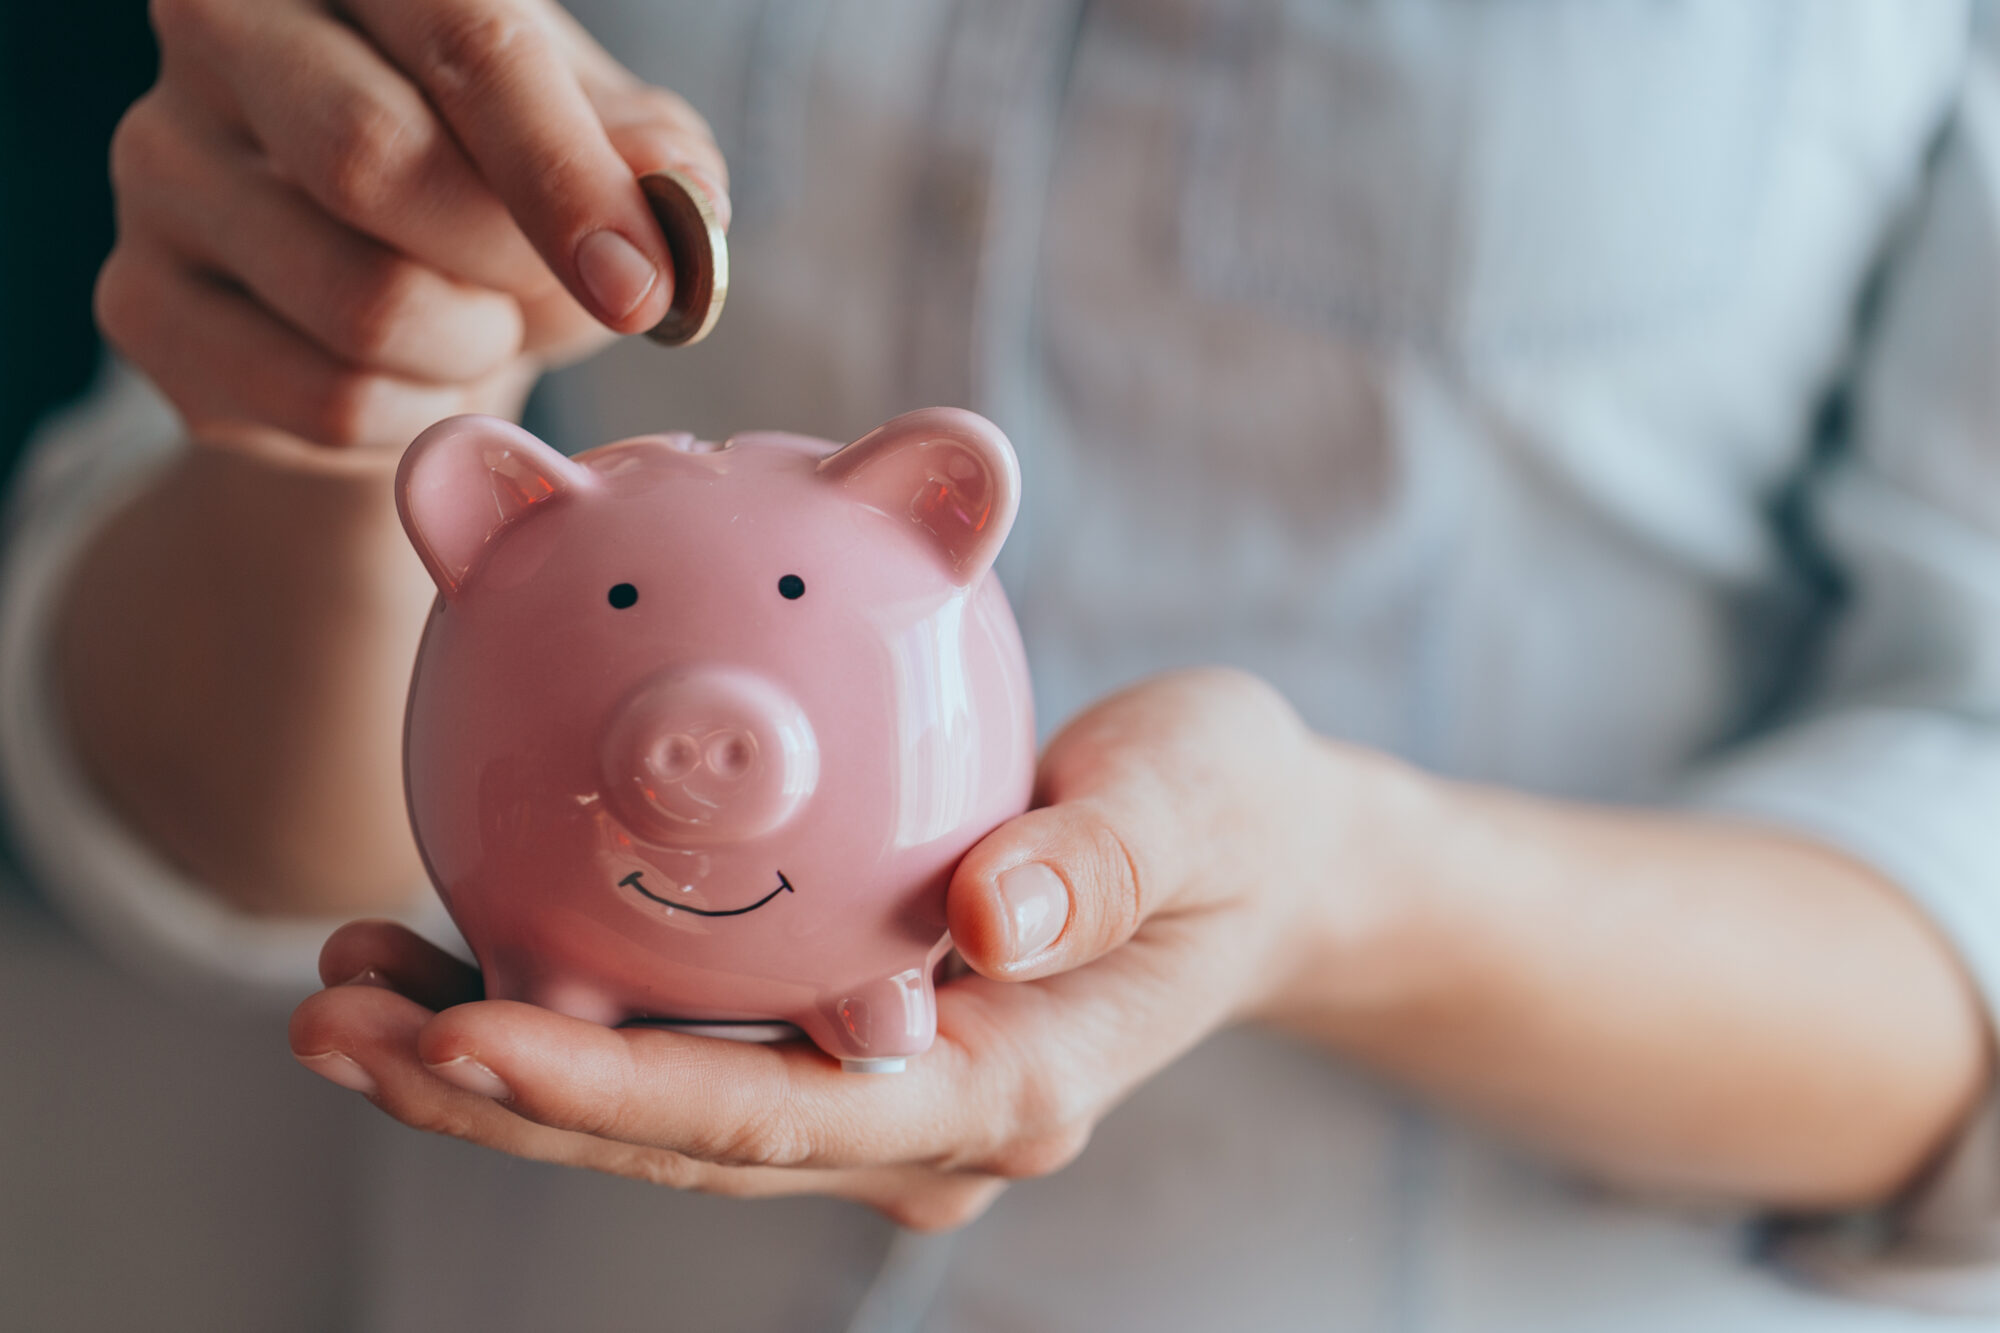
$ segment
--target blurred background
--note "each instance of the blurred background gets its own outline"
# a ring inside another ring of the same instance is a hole
[[[0,349],[0,474],[10,475],[27,432],[42,413],[77,396],[86,386],[100,354],[89,303],[93,279],[112,239],[112,207],[106,168],[108,138],[123,109],[152,83],[157,57],[143,0],[73,0],[59,5],[17,2],[0,5]]]
[[[489,1312],[518,1327],[562,1327],[566,1282],[629,1290],[634,1309],[656,1314],[673,1273],[658,1263],[657,1238],[672,1234],[684,1267],[712,1270],[723,1255],[757,1255],[783,1217],[815,1237],[836,1226],[856,1253],[839,1255],[861,1282],[887,1243],[881,1221],[820,1200],[785,1206],[705,1203],[698,1215],[679,1197],[628,1182],[545,1168],[411,1133],[283,1058],[284,1014],[213,1007],[130,976],[94,953],[23,889],[0,843],[0,1333],[128,1328],[130,1311],[147,1309],[146,1330],[341,1330],[380,1292],[356,1289],[356,1274],[406,1285],[395,1308],[424,1311],[424,1328],[479,1327]],[[90,292],[114,234],[106,148],[122,111],[152,83],[158,59],[143,0],[0,1],[0,496],[37,422],[86,391],[101,360]],[[1379,1141],[1313,1122],[1326,1178],[1368,1180],[1379,1165],[1397,1187],[1418,1177],[1418,1154],[1463,1146],[1399,1099],[1329,1066],[1301,1065],[1274,1042],[1226,1047],[1220,1065],[1185,1066],[1163,1082],[1160,1106],[1193,1106],[1196,1086],[1240,1087],[1283,1069],[1300,1116],[1352,1105],[1355,1126],[1391,1125]],[[1534,1231],[1582,1251],[1654,1228],[1692,1266],[1736,1239],[1677,1219],[1621,1215],[1592,1195],[1567,1236]],[[785,1285],[794,1275],[760,1271],[729,1310],[740,1327],[807,1328],[799,1317],[750,1315],[751,1295],[774,1310],[810,1296]],[[1402,1240],[1368,1216],[1343,1232],[1340,1262],[1401,1280],[1416,1269],[1368,1247]],[[541,1273],[498,1273],[473,1221],[507,1213],[491,1234],[539,1257]],[[1773,523],[1784,542],[1807,548],[1797,493],[1778,495]],[[396,1266],[397,1253],[442,1253],[448,1238],[456,1281]],[[1105,1179],[1148,1179],[1143,1143],[1104,1167]],[[654,352],[632,345],[629,377],[656,386],[665,374]],[[358,1217],[365,1198],[385,1233],[319,1226],[322,1217]],[[682,1302],[673,1307],[679,1327],[720,1328],[722,1315]],[[1833,595],[1831,567],[1806,563],[1796,572],[1814,594]],[[578,432],[588,443],[658,424],[641,419]],[[787,403],[838,399],[804,376]],[[1845,429],[1836,393],[1817,433],[1831,440]],[[750,392],[765,393],[757,356],[737,356]],[[1534,1219],[1504,1212],[1494,1233],[1533,1233]],[[1099,1178],[1073,1173],[1062,1187],[1083,1200]],[[1767,1298],[1761,1276],[1743,1279],[1745,1301]],[[688,360],[678,375],[707,376],[719,362]],[[226,1178],[228,1209],[211,1206]]]
[[[339,1255],[320,1254],[287,1213],[336,1199],[353,1173],[351,1117],[276,1059],[248,1071],[238,1051],[282,1049],[283,1014],[230,1014],[135,980],[94,955],[25,888],[0,837],[0,1113],[0,1333],[80,1333],[128,1326],[130,1311],[150,1308],[149,1330],[336,1329],[346,1321]],[[0,2],[0,448],[0,494],[36,422],[86,391],[102,353],[92,320],[91,288],[114,235],[106,149],[119,115],[153,82],[158,57],[142,0],[69,0],[62,4]],[[222,1169],[254,1182],[227,1215],[186,1205]],[[219,1079],[242,1088],[242,1099],[220,1118],[207,1091]],[[325,1149],[303,1161],[287,1131],[313,1134]],[[224,1273],[197,1255],[234,1254]]]

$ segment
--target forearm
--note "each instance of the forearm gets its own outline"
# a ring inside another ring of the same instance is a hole
[[[1989,1043],[1980,1005],[1946,945],[1896,888],[1843,855],[1779,831],[1695,817],[1603,810],[1396,773],[1362,834],[1398,905],[1363,922],[1329,907],[1314,933],[1318,956],[1282,1001],[1283,1017],[1350,1054],[1625,1184],[1802,1209],[1879,1201],[1904,1184],[1961,1121],[1988,1080]]]
[[[82,765],[111,807],[155,849],[234,904],[256,912],[321,914],[389,908],[423,880],[404,814],[400,770],[401,704],[431,588],[398,529],[391,496],[393,452],[331,451],[273,437],[229,448],[189,448],[96,536],[72,576],[58,624],[56,648],[65,722]]]

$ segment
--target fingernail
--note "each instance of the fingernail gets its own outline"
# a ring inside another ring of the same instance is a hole
[[[345,986],[367,986],[394,991],[394,987],[384,972],[370,966],[339,984]]]
[[[1049,866],[1038,862],[1029,862],[1008,870],[998,877],[997,886],[1008,911],[1013,931],[1013,962],[1024,962],[1040,952],[1059,936],[1067,921],[1069,898],[1065,884]]]
[[[339,1051],[329,1051],[313,1055],[296,1057],[302,1065],[339,1086],[367,1097],[373,1097],[379,1091],[376,1082],[365,1069],[350,1057]]]
[[[462,1090],[499,1101],[510,1100],[511,1092],[505,1083],[489,1068],[470,1056],[464,1056],[438,1064],[426,1066],[431,1072]]]
[[[604,314],[613,319],[623,318],[641,303],[659,278],[656,269],[631,242],[615,231],[600,230],[587,235],[576,249],[576,264],[583,283]]]

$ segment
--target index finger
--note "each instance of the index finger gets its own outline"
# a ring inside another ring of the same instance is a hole
[[[850,1075],[801,1041],[768,1047],[645,1028],[611,1029],[517,1002],[489,1001],[448,1009],[424,1028],[417,1050],[432,1073],[458,1086],[495,1097],[518,1115],[553,1128],[674,1151],[718,1165],[833,1168],[917,1164],[938,1165],[946,1145],[964,1140],[973,1128],[963,1122],[968,1086],[980,1073],[944,1038],[902,1075]]]
[[[852,1075],[802,1041],[768,1048],[650,1029],[609,1029],[523,1004],[485,1001],[447,1010],[425,1025],[418,1052],[433,1074],[458,1087],[502,1100],[513,1113],[547,1126],[676,1152],[719,1165],[842,1168],[909,1166],[1010,1177],[1045,1174],[1073,1157],[1108,1103],[1179,1054],[1218,1023],[1213,1001],[1236,950],[1214,947],[1216,934],[1165,924],[1152,927],[1157,939],[1138,941],[1091,967],[1034,982],[1006,984],[971,975],[939,989],[939,1034],[933,1047],[898,1075]]]
[[[515,0],[434,0],[421,5],[402,0],[348,0],[346,8],[431,102],[536,249],[569,290],[603,323],[622,332],[642,332],[665,315],[670,297],[671,259],[630,166],[621,160],[547,18]]]

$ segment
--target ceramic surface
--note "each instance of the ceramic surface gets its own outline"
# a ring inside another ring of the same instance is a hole
[[[854,1068],[889,1068],[929,1047],[936,1029],[933,967],[946,949],[944,897],[951,870],[970,845],[1029,801],[1034,737],[1027,672],[1015,620],[990,566],[1014,518],[1020,479],[1011,447],[995,426],[963,410],[911,412],[847,446],[779,433],[742,434],[718,445],[680,434],[629,439],[568,459],[510,422],[458,416],[426,430],[405,455],[396,486],[403,523],[440,591],[418,651],[407,716],[406,778],[413,825],[433,881],[484,970],[489,997],[521,999],[593,1021],[676,1020],[713,1032],[781,1019]]]

